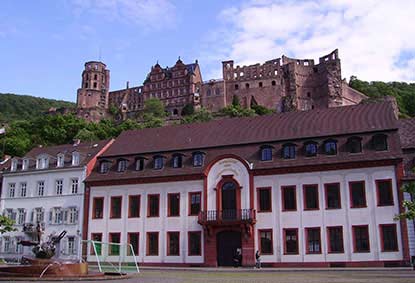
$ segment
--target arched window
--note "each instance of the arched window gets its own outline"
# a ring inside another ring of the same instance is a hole
[[[317,142],[311,141],[304,143],[304,153],[306,157],[312,157],[317,155],[318,150],[318,146]]]
[[[161,156],[155,156],[154,159],[154,167],[152,168],[159,170],[157,169],[162,169],[164,164],[163,165],[164,161],[163,163],[164,159],[163,161],[164,158]]]
[[[207,89],[207,96],[211,96],[211,89]]]
[[[324,143],[324,151],[326,155],[336,155],[337,153],[337,141],[333,140],[326,140]]]
[[[271,82],[272,86],[275,86],[276,85],[276,81],[274,80]]]
[[[175,154],[174,156],[173,154],[172,163],[172,167],[175,168],[181,168],[183,164],[183,158],[182,154]]]
[[[127,170],[128,165],[128,161],[125,159],[120,159],[119,161],[118,159],[117,171],[119,172],[123,172]]]
[[[239,85],[237,84],[234,85],[235,90],[238,90],[239,89]]]
[[[377,134],[372,137],[373,148],[377,151],[384,151],[388,149],[387,136],[388,135],[382,134]]]
[[[350,137],[347,142],[348,150],[351,153],[358,153],[362,152],[362,144],[361,142],[362,138],[360,137]]]
[[[261,149],[261,161],[268,161],[272,160],[272,156],[273,152],[272,151],[272,147],[270,146],[263,146]]]
[[[262,88],[263,87],[263,83],[261,82],[259,82],[259,87]]]
[[[289,144],[284,144],[282,148],[282,158],[285,159],[294,159],[296,156],[296,145],[291,143],[287,143]]]
[[[63,153],[59,153],[57,156],[57,167],[63,167],[64,165],[64,159],[65,157]]]
[[[193,154],[193,165],[194,167],[198,167],[203,166],[204,158],[204,153],[202,152],[196,152],[194,153]]]
[[[245,85],[246,89],[249,89],[250,86],[249,83],[246,83]]]

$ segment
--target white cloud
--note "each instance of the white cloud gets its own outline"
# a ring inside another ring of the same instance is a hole
[[[176,7],[172,4],[170,0],[70,0],[75,14],[80,17],[81,15],[95,14],[103,17],[103,20],[115,21],[119,21],[131,24],[135,24],[145,29],[158,30],[170,27],[176,22]]]
[[[415,81],[415,57],[407,56],[402,56],[402,51],[415,56],[415,26],[412,22],[415,14],[415,1],[411,0],[390,1],[386,0],[319,0],[291,1],[253,0],[225,10],[218,16],[223,22],[221,33],[226,29],[227,40],[220,39],[216,42],[209,42],[210,46],[215,45],[220,54],[227,56],[221,60],[232,59],[238,64],[249,64],[259,62],[278,57],[283,54],[300,58],[307,58],[316,59],[338,48],[342,62],[342,75],[347,78],[351,75],[357,75],[360,79],[371,80],[382,80],[389,81],[396,80]]]

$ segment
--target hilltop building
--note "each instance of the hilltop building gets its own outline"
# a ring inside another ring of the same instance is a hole
[[[143,109],[145,101],[150,98],[157,98],[161,100],[169,114],[170,119],[180,119],[182,109],[189,103],[196,108],[203,107],[211,111],[216,112],[232,103],[233,96],[237,96],[242,106],[248,108],[254,105],[260,105],[281,112],[300,110],[319,109],[357,104],[366,97],[359,92],[350,88],[341,76],[341,65],[337,50],[320,58],[318,64],[311,59],[295,59],[284,56],[263,63],[246,66],[235,65],[234,61],[222,61],[222,78],[203,81],[200,67],[197,59],[194,63],[186,64],[179,58],[173,67],[161,67],[158,63],[152,67],[142,86],[130,87],[128,81],[125,89],[110,91],[110,72],[104,63],[95,61],[85,62],[85,68],[82,74],[82,82],[77,94],[77,115],[91,121],[97,121],[108,116],[109,109],[114,106],[118,113],[117,119],[134,118]]]

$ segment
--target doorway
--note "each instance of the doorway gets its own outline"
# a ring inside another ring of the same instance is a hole
[[[222,220],[234,220],[236,217],[237,204],[236,191],[237,186],[236,186],[235,182],[227,182],[223,184],[221,192],[222,194],[222,198],[221,196],[222,201],[221,205],[222,209]]]
[[[233,258],[236,253],[236,249],[241,248],[241,232],[231,231],[224,231],[217,234],[217,260],[218,266],[233,266]]]

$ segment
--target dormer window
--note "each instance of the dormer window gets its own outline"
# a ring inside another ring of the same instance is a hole
[[[377,151],[383,151],[388,150],[387,135],[383,134],[377,134],[372,137],[373,148]]]
[[[23,158],[22,165],[22,169],[23,171],[28,170],[29,166],[29,159],[25,158],[24,160]]]
[[[327,155],[336,155],[337,153],[337,141],[333,140],[328,140],[324,142],[324,153]]]
[[[137,171],[143,171],[144,169],[145,163],[145,159],[143,158],[139,158],[136,160],[135,169]]]
[[[108,161],[102,161],[100,164],[100,173],[107,173],[109,171],[111,163]]]
[[[285,159],[295,159],[296,155],[296,145],[291,143],[287,143],[289,144],[284,144],[282,148],[282,158]]]
[[[123,172],[127,170],[128,165],[128,161],[126,159],[122,159],[118,161],[117,171],[119,172]]]
[[[358,153],[362,152],[362,144],[361,142],[362,138],[360,137],[350,137],[347,142],[349,152],[352,153]]]
[[[162,169],[164,165],[163,162],[164,164],[164,158],[161,156],[155,156],[154,159],[154,164],[153,168],[157,170]]]
[[[172,163],[172,167],[175,168],[181,168],[183,164],[183,158],[182,154],[175,154],[174,156],[173,154]]]
[[[272,160],[272,154],[273,156],[272,147],[270,146],[262,146],[261,151],[261,161],[268,161]]]
[[[57,167],[63,167],[64,165],[64,154],[60,153],[62,154],[58,154],[57,159]]]
[[[304,153],[306,157],[312,157],[317,155],[318,149],[318,144],[316,142],[312,141],[311,141],[304,144]]]
[[[48,168],[49,164],[49,158],[46,156],[42,156],[44,157],[38,157],[36,161],[36,168],[39,169],[44,169]]]
[[[194,153],[193,154],[193,166],[195,167],[199,167],[203,166],[204,160],[204,153],[202,152],[196,152]]]
[[[72,155],[72,166],[78,166],[80,161],[80,156],[78,152],[73,152]]]
[[[11,172],[15,172],[17,169],[18,164],[18,160],[17,159],[13,159],[11,165]]]

